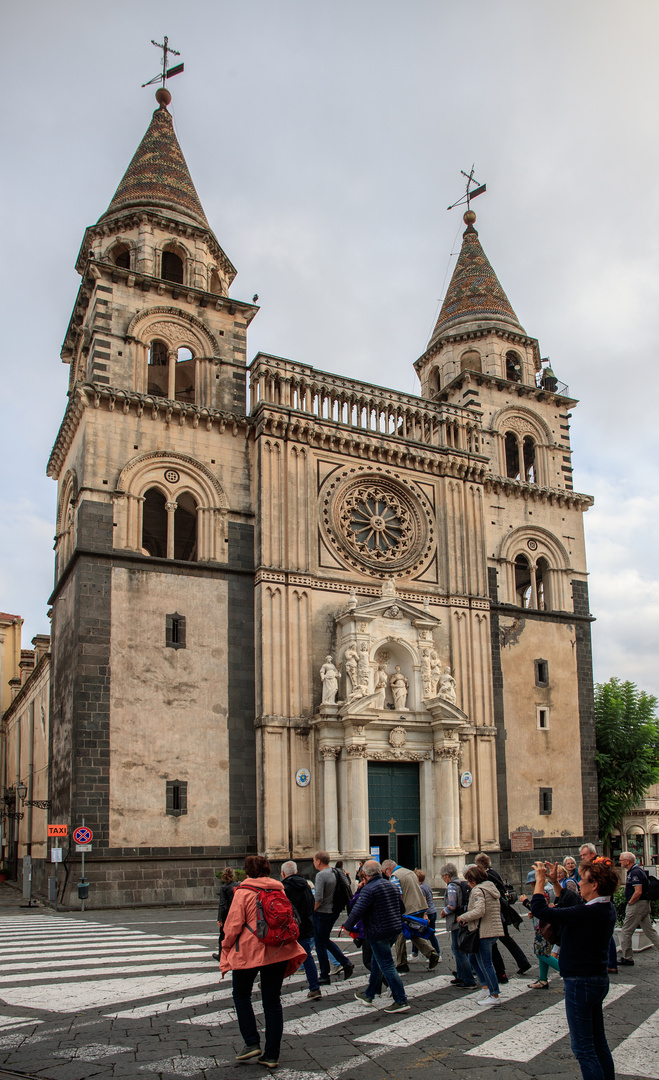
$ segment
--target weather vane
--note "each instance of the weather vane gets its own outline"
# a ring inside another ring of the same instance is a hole
[[[474,164],[469,174],[462,170],[461,173],[467,180],[466,187],[466,193],[447,208],[449,210],[466,202],[468,211],[470,206],[470,201],[486,191],[486,184],[479,185],[478,181],[474,180]],[[471,188],[472,184],[476,185],[472,191]]]
[[[168,37],[165,35],[163,44],[158,43],[152,39],[152,44],[158,48],[163,50],[162,65],[162,73],[160,73],[144,84],[142,84],[142,88],[148,86],[160,81],[162,81],[162,86],[164,89],[166,80],[184,71],[184,64],[182,63],[168,69],[167,64],[168,53],[178,57],[181,53],[168,46]]]

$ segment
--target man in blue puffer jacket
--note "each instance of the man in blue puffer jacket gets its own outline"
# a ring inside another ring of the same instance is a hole
[[[369,859],[362,868],[362,872],[366,880],[344,924],[344,929],[351,930],[360,919],[364,928],[365,936],[371,947],[372,955],[369,983],[365,991],[355,991],[355,998],[364,1004],[373,1007],[374,997],[382,991],[383,975],[395,1000],[383,1011],[389,1013],[408,1011],[409,1007],[402,980],[396,970],[391,948],[401,931],[404,906],[400,892],[383,876],[380,863]]]

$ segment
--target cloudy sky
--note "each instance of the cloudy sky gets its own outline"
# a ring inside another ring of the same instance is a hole
[[[659,143],[657,133],[659,6],[655,0],[471,0],[465,4],[442,0],[253,0],[115,1],[109,6],[81,0],[4,4],[1,88],[3,285],[2,416],[3,441],[0,528],[0,609],[25,616],[24,643],[48,629],[46,601],[52,582],[55,483],[45,477],[45,464],[64,410],[68,370],[58,356],[78,285],[74,264],[84,229],[104,212],[154,109],[153,90],[139,85],[158,71],[158,53],[149,40],[168,34],[187,70],[170,83],[176,129],[209,221],[239,272],[232,294],[247,300],[258,291],[262,308],[250,331],[249,354],[265,351],[409,392],[419,392],[411,364],[426,346],[459,244],[460,211],[445,211],[461,192],[460,170],[473,164],[489,192],[475,203],[481,240],[523,325],[580,402],[572,423],[576,489],[595,495],[596,507],[586,515],[597,680],[618,674],[659,695],[659,609],[657,452],[659,239]]]

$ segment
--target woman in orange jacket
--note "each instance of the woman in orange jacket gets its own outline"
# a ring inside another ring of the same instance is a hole
[[[273,1070],[278,1064],[283,1025],[281,990],[284,977],[294,973],[306,957],[305,949],[294,939],[281,944],[269,944],[256,936],[258,890],[272,890],[284,892],[282,883],[270,877],[270,862],[262,856],[248,856],[245,860],[246,880],[234,890],[233,901],[223,927],[224,932],[220,960],[222,975],[232,971],[232,994],[240,1030],[245,1044],[235,1059],[240,1062],[257,1056],[259,1063]],[[252,986],[259,973],[265,1024],[265,1049],[261,1054],[260,1040],[251,1000]]]

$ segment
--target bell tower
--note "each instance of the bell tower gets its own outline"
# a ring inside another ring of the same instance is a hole
[[[70,370],[67,407],[47,469],[58,485],[53,612],[53,806],[59,820],[90,825],[95,836],[91,887],[98,902],[123,903],[137,890],[143,901],[190,897],[183,884],[195,878],[197,899],[213,897],[214,866],[220,853],[242,855],[256,845],[253,684],[253,516],[250,493],[246,407],[246,331],[258,308],[228,295],[236,272],[210,227],[174,131],[168,89],[157,90],[158,107],[106,211],[85,233],[76,265],[82,280],[61,353]]]
[[[594,500],[574,490],[569,421],[577,402],[541,356],[538,341],[524,330],[483,249],[475,226],[476,214],[469,208],[464,215],[465,228],[461,250],[428,348],[415,364],[425,399],[465,407],[482,427],[481,453],[490,459],[484,482],[484,522],[491,617],[494,720],[496,727],[500,845],[504,862],[510,849],[510,833],[522,827],[534,830],[536,850],[552,856],[561,836],[570,836],[571,847],[598,834],[590,622],[583,516]]]

